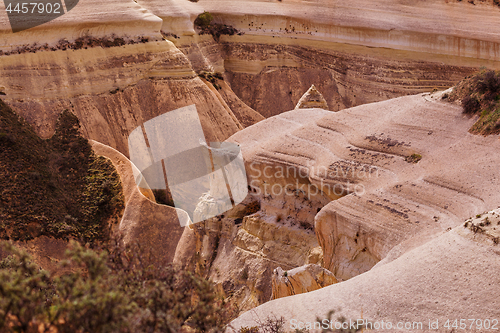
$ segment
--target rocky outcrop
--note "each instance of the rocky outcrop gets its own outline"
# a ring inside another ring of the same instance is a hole
[[[155,15],[162,19],[161,31],[165,34],[170,34],[176,36],[193,36],[195,33],[193,23],[198,15],[203,12],[202,7],[195,3],[189,1],[175,0],[162,1],[156,0],[138,0],[137,3]]]
[[[154,201],[154,197],[150,189],[141,189],[136,185],[133,170],[135,167],[128,158],[116,150],[99,142],[93,141],[92,146],[96,154],[104,156],[110,159],[117,170],[121,178],[125,200],[125,209],[121,221],[114,231],[121,235],[124,244],[137,245],[142,249],[152,255],[161,263],[168,263],[173,261],[176,249],[184,228],[180,227],[189,223],[189,216],[184,212],[172,207],[158,204]],[[187,221],[178,221],[183,215]]]
[[[405,2],[386,0],[375,2],[359,0],[349,2],[322,0],[312,2],[298,1],[267,1],[249,0],[234,2],[223,0],[201,0],[200,4],[218,19],[239,29],[249,35],[276,37],[292,37],[298,39],[318,40],[339,43],[345,43],[375,47],[385,47],[393,49],[495,60],[500,60],[499,46],[500,38],[490,32],[500,30],[498,19],[498,5],[493,1],[483,1],[474,3],[432,0],[425,2]]]
[[[295,268],[289,271],[284,271],[280,266],[273,271],[272,282],[272,295],[271,299],[275,299],[308,292],[313,291],[338,282],[334,275],[329,271],[318,265],[311,264]]]
[[[464,224],[464,228],[468,228],[472,232],[474,240],[481,240],[487,243],[500,244],[500,208],[494,210],[477,215],[466,220]],[[469,236],[471,234],[467,231],[462,233]]]
[[[278,266],[290,269],[307,264],[321,264],[323,256],[315,236],[309,226],[290,225],[291,220],[280,219],[262,207],[263,202],[262,198],[254,193],[248,195],[245,201],[220,216],[197,223],[185,228],[176,251],[174,262],[182,266],[196,269],[216,283],[224,290],[230,301],[235,303],[241,311],[246,311],[266,302],[271,298],[272,290],[272,272]]]
[[[445,56],[415,53],[342,44],[338,44],[300,39],[273,38],[259,35],[250,37],[248,33],[242,36],[233,36],[221,38],[225,50],[224,57],[225,76],[232,89],[246,104],[266,117],[270,117],[294,109],[299,100],[312,84],[323,94],[330,111],[336,111],[358,105],[380,101],[401,96],[431,91],[435,88],[442,89],[452,86],[481,66],[498,66],[494,63],[470,58],[464,59]]]
[[[316,88],[313,84],[308,90],[300,99],[294,109],[309,108],[315,108],[328,109],[328,106],[323,96]]]
[[[109,1],[105,2],[94,0],[80,0],[76,6],[69,11],[60,11],[66,13],[51,21],[13,34],[6,11],[2,11],[0,18],[0,51],[11,52],[23,47],[42,46],[46,44],[49,48],[57,45],[61,39],[72,42],[78,38],[90,36],[97,38],[114,36],[128,40],[137,40],[137,37],[153,40],[162,40],[160,29],[162,25],[162,20],[133,0],[123,1]],[[29,20],[33,20],[37,17],[31,15],[23,17],[18,16],[16,20],[27,20],[26,24],[30,24]]]
[[[323,0],[311,2],[303,1],[262,1],[250,0],[235,2],[223,0],[202,0],[198,3],[214,15],[216,22],[232,25],[244,34],[232,36],[222,36],[221,41],[225,46],[224,64],[231,87],[245,103],[266,117],[293,109],[304,92],[313,84],[323,93],[330,110],[335,111],[359,105],[453,86],[464,77],[481,67],[498,68],[500,39],[490,32],[500,29],[498,18],[498,6],[492,1],[461,2],[437,0],[411,3],[389,0],[378,2],[359,0],[348,2]]]
[[[239,328],[257,326],[259,318],[284,318],[284,328],[294,330],[300,322],[302,327],[309,326],[311,332],[320,332],[312,327],[317,320],[327,318],[330,311],[334,310],[333,324],[338,323],[335,319],[341,317],[353,320],[364,319],[369,328],[381,332],[393,331],[399,322],[408,323],[412,327],[421,331],[443,331],[430,326],[430,322],[422,318],[434,318],[431,322],[438,322],[441,329],[450,317],[480,316],[492,318],[498,318],[500,311],[495,305],[498,300],[498,247],[491,240],[484,242],[472,231],[460,225],[446,232],[442,232],[426,243],[406,253],[394,261],[374,268],[368,272],[352,279],[311,292],[271,301],[246,313],[231,323],[232,330],[227,332],[237,332]],[[381,329],[381,321],[393,324],[392,329]]]
[[[397,322],[402,317],[417,321],[422,315],[446,321],[445,316],[459,316],[471,313],[479,315],[483,297],[488,306],[489,315],[498,316],[491,293],[485,294],[477,285],[485,283],[495,286],[498,279],[494,273],[498,261],[493,254],[498,239],[497,212],[481,213],[488,207],[497,207],[500,200],[498,189],[500,184],[495,167],[500,161],[495,151],[500,148],[498,136],[481,137],[467,132],[474,120],[463,116],[461,108],[443,101],[439,95],[421,94],[357,107],[333,113],[309,110],[294,110],[266,120],[234,135],[231,140],[239,143],[247,160],[264,160],[273,166],[293,164],[300,168],[308,181],[321,189],[344,189],[344,195],[326,204],[315,216],[314,230],[323,251],[323,266],[343,282],[285,300],[274,300],[247,313],[234,322],[235,327],[256,325],[254,318],[284,317],[287,325],[291,319],[314,322],[318,318],[325,318],[330,310],[336,310],[335,316]],[[272,134],[265,134],[270,126],[276,129]],[[310,121],[303,120],[305,114],[314,116]],[[409,159],[413,155],[420,155],[422,159]]]
[[[382,260],[389,261],[428,239],[431,235],[457,225],[463,219],[496,204],[500,199],[496,190],[499,180],[494,174],[493,166],[498,162],[494,152],[500,143],[496,137],[476,137],[466,132],[473,120],[462,117],[461,108],[424,95],[417,95],[358,107],[332,114],[318,110],[295,110],[269,119],[236,134],[229,139],[240,144],[244,156],[253,169],[259,170],[256,165],[269,165],[266,171],[269,176],[279,167],[293,165],[295,169],[301,170],[306,188],[318,188],[317,196],[333,199],[330,195],[338,194],[337,199],[326,204],[315,216],[314,230],[324,253],[324,267],[334,273],[335,277],[345,280],[367,271]],[[417,153],[423,157],[418,163],[409,163],[407,157]],[[268,189],[279,181],[294,184],[288,180],[265,179]],[[472,184],[470,172],[476,175]]]
[[[128,154],[127,137],[132,130],[146,121],[171,110],[191,104],[196,105],[207,140],[214,141],[222,141],[243,127],[235,115],[218,92],[211,86],[207,86],[194,72],[187,58],[171,42],[163,41],[104,48],[100,47],[78,50],[52,51],[3,56],[0,68],[0,85],[5,88],[3,99],[14,109],[31,123],[40,135],[47,138],[52,134],[55,121],[60,112],[65,109],[69,109],[78,116],[81,122],[83,133],[86,137],[114,147],[124,154]],[[237,112],[238,116],[248,125],[263,118],[242,103],[238,104],[239,100],[228,87],[224,86],[223,93]]]

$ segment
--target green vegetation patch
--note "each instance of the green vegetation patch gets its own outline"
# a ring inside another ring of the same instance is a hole
[[[224,80],[224,79],[223,75],[219,72],[212,72],[202,71],[197,75],[200,77],[206,80],[212,84],[218,91],[219,89],[220,91],[221,87],[218,83],[218,80]]]
[[[423,157],[419,154],[418,154],[415,153],[410,155],[405,158],[405,161],[409,163],[418,163],[422,158]]]
[[[474,134],[478,134],[487,135],[500,133],[500,72],[491,70],[483,70],[476,74],[466,78],[455,87],[449,97],[450,101],[460,100],[464,113],[473,116],[478,114],[479,118],[469,131]]]
[[[194,24],[200,34],[211,34],[217,42],[221,35],[236,35],[234,34],[242,35],[243,33],[238,31],[237,29],[229,25],[221,24],[213,22],[214,18],[212,14],[208,12],[200,13],[196,19],[195,18]]]
[[[57,121],[55,133],[52,138],[45,140],[40,138],[26,122],[4,103],[0,100],[0,239],[27,240],[43,235],[66,239],[73,238],[93,244],[108,237],[110,226],[118,220],[124,206],[124,202],[120,178],[113,165],[108,159],[95,155],[88,141],[79,134],[80,123],[77,117],[67,110],[61,113]]]
[[[232,307],[225,302],[213,283],[191,272],[179,269],[170,264],[161,264],[142,252],[138,246],[123,248],[119,246],[119,242],[109,242],[106,249],[98,250],[88,249],[75,242],[71,243],[66,255],[68,260],[60,261],[60,271],[69,268],[69,272],[61,275],[45,271],[36,265],[30,255],[5,241],[0,244],[0,253],[4,253],[4,259],[0,261],[0,332],[6,333],[25,332],[48,332],[71,333],[81,332],[96,333],[201,332],[213,333],[224,332],[224,325],[234,318]]]

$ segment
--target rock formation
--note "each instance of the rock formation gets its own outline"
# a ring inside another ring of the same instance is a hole
[[[218,217],[212,218],[185,228],[175,254],[174,262],[185,267],[195,268],[219,284],[231,301],[238,305],[241,311],[246,311],[270,300],[272,292],[271,276],[274,269],[279,266],[289,269],[307,264],[322,264],[322,252],[314,234],[307,225],[289,225],[293,221],[288,218],[279,219],[276,215],[267,212],[265,203],[260,196],[250,194],[245,201],[231,210]]]
[[[328,109],[328,105],[323,96],[316,88],[313,84],[308,90],[300,99],[295,107],[295,109],[311,108],[315,108]]]
[[[280,266],[273,271],[272,282],[272,288],[273,290],[271,299],[275,299],[288,296],[304,293],[319,289],[338,282],[334,275],[329,271],[318,265],[311,264],[295,268],[289,271],[284,271]]]
[[[203,12],[202,7],[195,3],[189,1],[171,0],[166,1],[150,0],[138,0],[137,3],[160,18],[162,21],[161,32],[177,36],[192,36],[196,33],[193,26],[194,21],[199,14]]]
[[[135,166],[122,154],[113,148],[94,141],[92,145],[95,152],[110,159],[115,166],[121,178],[126,205],[120,224],[115,228],[122,236],[125,244],[138,244],[144,249],[151,252],[160,262],[172,262],[180,238],[184,229],[181,225],[189,224],[189,222],[180,222],[178,211],[174,208],[169,206],[157,204],[151,190],[140,189],[135,182],[133,170]],[[189,219],[188,215],[184,212],[185,219]]]
[[[311,110],[294,110],[266,120],[234,135],[229,139],[240,144],[248,163],[266,163],[275,167],[293,165],[307,175],[303,181],[323,190],[319,195],[343,189],[342,196],[323,207],[315,217],[314,230],[323,251],[323,266],[344,282],[285,301],[275,300],[245,314],[236,321],[237,325],[254,326],[253,318],[272,315],[284,316],[288,325],[290,319],[310,321],[327,316],[328,311],[342,308],[345,318],[369,318],[373,320],[397,320],[413,308],[417,299],[426,305],[407,318],[417,321],[417,316],[437,315],[443,321],[445,314],[456,316],[464,315],[463,308],[478,316],[482,310],[472,310],[481,297],[485,297],[490,316],[498,316],[498,311],[493,309],[494,299],[471,285],[497,281],[493,273],[498,265],[491,254],[497,241],[496,215],[492,212],[486,215],[480,213],[489,207],[497,207],[500,200],[497,188],[500,184],[494,166],[500,162],[495,150],[500,148],[499,136],[479,137],[467,132],[474,120],[462,116],[461,108],[426,93],[357,107],[334,113],[318,110],[304,121],[304,113],[310,114]],[[469,276],[471,272],[478,272],[472,281],[458,281],[459,276]],[[410,163],[407,157],[414,154],[421,155],[421,161]],[[445,310],[439,312],[430,302],[440,304]],[[463,257],[463,248],[474,252]],[[269,126],[282,129],[268,133]],[[464,227],[466,217],[478,215],[476,219],[469,219]],[[485,240],[479,243],[472,239],[480,236]],[[388,310],[383,313],[376,312],[388,306]],[[460,273],[455,270],[456,265],[460,265]]]
[[[347,3],[339,0],[321,0],[313,2],[297,1],[269,1],[247,0],[235,2],[224,0],[200,0],[200,5],[219,19],[250,35],[270,37],[293,37],[297,39],[303,39],[377,47],[387,47],[393,49],[434,54],[442,54],[483,59],[500,60],[498,50],[500,38],[490,32],[500,30],[498,19],[498,6],[492,1],[483,1],[476,3],[444,1],[435,0],[423,2],[404,3],[392,0],[385,0],[374,2],[362,0]],[[479,26],[476,22],[483,22]]]
[[[444,326],[451,315],[454,318],[481,316],[485,318],[498,318],[497,295],[493,291],[498,284],[498,247],[490,240],[486,242],[479,239],[475,233],[461,225],[440,234],[430,241],[404,254],[394,261],[376,267],[370,271],[347,281],[323,288],[319,290],[269,302],[245,314],[231,324],[236,329],[241,326],[251,327],[256,325],[256,318],[283,317],[286,329],[293,330],[295,325],[313,325],[317,318],[328,318],[328,314],[331,310],[335,311],[332,321],[341,316],[352,320],[365,319],[365,324],[370,323],[376,332],[389,332],[386,325],[381,329],[381,322],[392,324],[394,329],[398,323],[409,323],[410,327],[418,328],[422,331],[432,331],[427,318],[432,318],[431,322],[439,321],[438,333],[447,331]],[[454,324],[451,319],[448,324]]]
[[[173,44],[167,41],[128,45],[120,47],[49,51],[5,56],[0,65],[1,85],[5,87],[5,101],[28,120],[41,135],[45,137],[52,135],[54,121],[63,109],[69,109],[80,118],[85,136],[113,147],[128,155],[127,142],[128,135],[135,127],[156,116],[185,105],[196,104],[207,139],[213,141],[222,141],[243,127],[217,91],[213,91],[196,76],[187,59]],[[247,124],[262,119],[254,117],[248,107],[238,113]],[[233,95],[229,87],[224,86],[225,96],[231,96],[231,101],[237,101],[237,97]],[[37,68],[47,68],[37,72]]]
[[[467,318],[498,315],[492,296],[481,289],[481,282],[498,285],[498,277],[487,269],[495,266],[497,230],[482,217],[469,220],[465,229],[462,221],[498,205],[498,137],[476,137],[466,132],[474,120],[462,116],[460,107],[423,92],[449,87],[481,66],[500,68],[500,50],[498,6],[489,1],[365,1],[346,2],[326,0],[310,1],[204,0],[194,3],[185,0],[81,1],[74,9],[52,21],[12,34],[6,13],[0,15],[0,93],[3,99],[27,120],[45,138],[52,134],[57,116],[67,108],[81,119],[83,134],[94,141],[94,151],[110,158],[121,174],[127,205],[119,228],[128,243],[138,241],[163,259],[195,269],[219,284],[229,298],[247,311],[271,299],[273,270],[280,267],[298,278],[290,285],[276,278],[275,297],[297,293],[328,284],[317,279],[317,272],[342,282],[315,292],[293,296],[293,305],[279,299],[254,310],[264,316],[281,306],[284,317],[311,320],[341,306],[346,316],[379,319],[413,318],[411,314],[444,320],[446,311]],[[176,209],[155,203],[151,192],[136,187],[128,157],[127,138],[131,131],[149,120],[173,109],[196,104],[207,141],[231,141],[241,144],[246,163],[251,192],[242,204],[218,217],[181,229]],[[241,33],[214,39],[209,35],[196,35],[192,21],[205,10],[212,13],[216,22],[231,25]],[[302,93],[311,87],[324,93],[313,105],[301,102]],[[237,320],[236,325],[253,323],[249,313]],[[446,295],[430,292],[448,286]],[[488,309],[480,314],[481,296]],[[457,272],[457,277],[433,272]],[[291,110],[297,105],[316,108]],[[480,274],[463,280],[472,271]],[[497,215],[488,214],[489,222]]]

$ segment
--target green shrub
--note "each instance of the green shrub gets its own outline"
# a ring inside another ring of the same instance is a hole
[[[211,34],[217,42],[221,35],[232,35],[236,34],[240,35],[243,34],[233,27],[229,25],[222,24],[216,23],[212,23],[214,18],[209,12],[205,12],[197,16],[194,22],[195,27],[198,29],[200,34]]]
[[[26,252],[18,250],[6,241],[2,246],[10,255],[0,262],[0,331],[6,333],[38,331],[42,325],[48,333],[56,329],[58,333],[105,333],[180,332],[188,326],[193,332],[222,332],[225,324],[230,318],[231,313],[211,282],[192,273],[152,260],[137,247],[121,248],[115,243],[104,250],[94,250],[82,247],[79,243],[73,242],[67,252],[68,260],[60,264],[71,272],[60,276],[54,276],[36,266]]]
[[[422,158],[423,157],[419,154],[418,154],[415,153],[410,155],[405,158],[405,161],[409,163],[418,163]]]
[[[449,101],[460,100],[464,113],[470,115],[479,115],[477,122],[471,127],[470,132],[477,134],[496,134],[500,133],[500,72],[491,70],[481,70],[480,72],[470,77],[466,78],[457,85],[449,97]]]
[[[469,114],[474,114],[478,112],[481,108],[481,105],[478,100],[474,97],[467,95],[461,101],[464,113]]]
[[[202,28],[208,28],[213,20],[214,19],[211,13],[205,11],[205,12],[202,13],[198,15],[194,22],[195,26]]]

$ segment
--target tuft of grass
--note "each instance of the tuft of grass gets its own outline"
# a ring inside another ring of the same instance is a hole
[[[409,163],[418,163],[422,158],[423,157],[419,154],[418,154],[415,153],[410,155],[405,158],[405,161]]]

